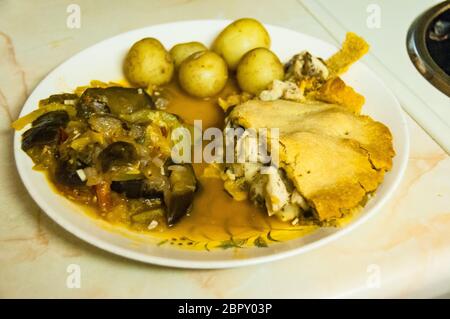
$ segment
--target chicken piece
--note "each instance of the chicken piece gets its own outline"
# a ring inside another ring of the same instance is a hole
[[[277,169],[273,167],[269,167],[271,168],[267,171],[268,177],[268,181],[266,185],[266,205],[268,212],[269,216],[273,215],[282,209],[288,202],[290,196],[282,179]]]
[[[286,65],[287,72],[286,70],[285,80],[295,82],[297,83],[303,80],[308,79],[314,79],[320,82],[324,81],[329,77],[329,72],[327,66],[324,61],[320,58],[313,55],[306,51],[303,51],[298,54],[294,55],[291,59]]]
[[[260,93],[259,98],[264,101],[271,101],[279,99],[283,99],[296,101],[300,101],[304,99],[304,95],[303,93],[297,84],[293,82],[287,81],[274,80],[271,86],[268,90],[265,90]]]

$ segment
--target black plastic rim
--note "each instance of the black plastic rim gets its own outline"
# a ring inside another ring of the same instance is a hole
[[[432,22],[445,11],[450,9],[450,1],[445,1],[432,7],[415,19],[408,31],[406,44],[409,56],[416,68],[432,85],[448,96],[450,96],[450,76],[445,73],[433,59],[430,54],[427,46],[426,37]]]

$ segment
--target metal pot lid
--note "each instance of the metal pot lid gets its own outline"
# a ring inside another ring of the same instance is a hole
[[[409,28],[407,36],[407,49],[411,60],[419,72],[432,84],[446,95],[450,97],[450,1],[445,1],[431,8],[418,17]]]

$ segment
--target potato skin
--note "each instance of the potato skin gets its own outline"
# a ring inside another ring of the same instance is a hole
[[[231,70],[235,70],[241,58],[249,51],[255,48],[260,47],[270,48],[271,41],[268,32],[260,22],[254,19],[244,18],[235,21],[226,27],[218,36],[213,43],[212,50],[223,57]]]
[[[185,43],[180,43],[173,46],[169,52],[174,62],[175,68],[179,68],[179,67],[184,60],[194,53],[201,51],[207,50],[206,46],[199,42],[189,42]]]
[[[258,94],[269,86],[275,79],[279,80],[283,80],[284,76],[284,70],[283,65],[275,54],[267,48],[257,48],[246,53],[239,63],[236,76],[239,85],[242,90],[252,94]]]
[[[127,79],[133,84],[142,87],[146,87],[149,85],[162,85],[171,81],[174,70],[174,65],[171,57],[162,44],[156,38],[145,38],[134,43],[127,54],[124,63],[124,73]]]
[[[179,83],[184,90],[190,95],[201,98],[214,96],[222,90],[226,84],[228,77],[228,70],[226,62],[218,55],[211,51],[200,51],[189,56],[180,66],[178,74]]]

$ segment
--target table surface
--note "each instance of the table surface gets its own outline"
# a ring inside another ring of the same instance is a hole
[[[388,19],[393,10],[392,1],[371,0],[367,1],[346,0],[342,6],[336,6],[336,1],[253,0],[201,1],[172,0],[160,1],[110,1],[77,1],[81,9],[81,29],[69,29],[66,25],[68,1],[45,0],[35,1],[2,0],[0,6],[0,111],[4,114],[0,118],[0,183],[4,186],[0,195],[0,297],[81,297],[216,298],[377,297],[435,297],[450,291],[450,158],[417,122],[428,130],[428,122],[424,123],[410,105],[432,101],[444,122],[448,121],[448,98],[439,93],[417,74],[405,56],[404,37]],[[372,55],[364,60],[384,79],[391,81],[383,68],[401,76],[401,85],[388,83],[398,95],[413,88],[422,101],[410,97],[400,100],[403,106],[418,122],[407,115],[411,138],[411,152],[405,178],[389,203],[368,222],[347,235],[325,246],[302,255],[267,264],[235,269],[201,271],[165,268],[139,263],[110,254],[85,243],[64,230],[47,217],[30,198],[20,180],[15,167],[10,122],[16,118],[27,96],[49,71],[75,53],[105,38],[140,27],[179,20],[221,18],[234,19],[249,15],[264,22],[300,31],[335,44],[342,30],[350,29],[364,35],[372,45]],[[378,31],[365,30],[369,3],[380,5],[383,25]],[[79,265],[81,273],[81,288],[67,288],[68,266]],[[408,20],[437,1],[408,1]],[[331,28],[325,23],[327,15],[332,16],[340,27]],[[407,2],[398,0],[397,11]],[[353,5],[354,18],[350,13]]]

